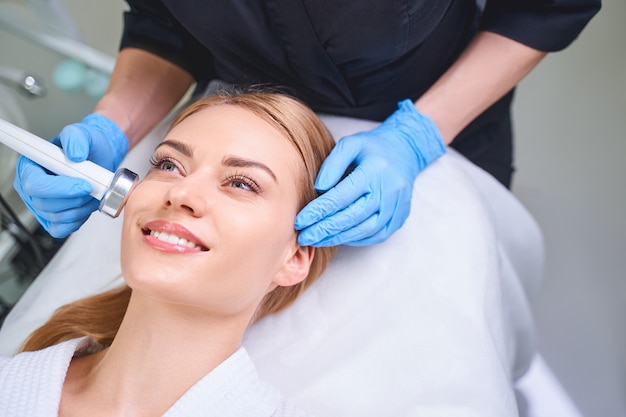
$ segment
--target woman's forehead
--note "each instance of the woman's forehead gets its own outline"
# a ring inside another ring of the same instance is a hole
[[[169,132],[163,141],[174,140],[190,148],[191,152],[197,155],[209,153],[221,152],[256,160],[272,166],[284,166],[296,169],[304,169],[300,154],[292,140],[285,133],[274,125],[257,114],[247,109],[232,105],[217,105],[205,108],[184,119]],[[288,175],[295,175],[294,171]]]

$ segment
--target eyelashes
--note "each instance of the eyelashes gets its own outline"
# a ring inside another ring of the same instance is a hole
[[[230,183],[231,186],[253,192],[257,194],[261,194],[261,189],[255,181],[248,177],[244,175],[240,174],[234,174],[228,175],[225,179],[225,183]]]
[[[173,159],[169,157],[162,157],[156,154],[151,156],[149,162],[153,169],[158,169],[166,171],[171,171],[172,173],[174,169],[179,170],[178,163]]]
[[[237,171],[232,172],[226,172],[222,181],[221,184],[248,192],[252,192],[256,194],[261,194],[262,190],[256,181],[245,173]],[[157,153],[150,157],[149,162],[151,166],[151,170],[170,172],[185,176],[185,171],[177,160],[171,157],[160,155]],[[230,171],[233,169],[229,167],[228,170]]]

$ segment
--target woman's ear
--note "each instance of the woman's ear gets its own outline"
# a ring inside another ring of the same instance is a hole
[[[315,253],[315,248],[311,246],[302,246],[295,244],[292,251],[288,255],[283,265],[274,278],[273,283],[279,286],[292,286],[297,284],[304,280],[307,276]]]

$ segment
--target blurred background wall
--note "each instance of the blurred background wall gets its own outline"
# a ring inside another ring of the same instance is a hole
[[[535,216],[543,231],[546,244],[546,271],[544,285],[534,304],[538,327],[540,350],[572,398],[586,417],[626,416],[626,162],[626,7],[625,0],[605,0],[601,11],[591,22],[576,42],[567,50],[548,56],[520,86],[514,107],[516,140],[517,168],[513,190]]]
[[[603,9],[571,47],[562,52],[548,56],[518,88],[514,109],[517,160],[513,191],[535,216],[543,230],[547,254],[545,282],[534,304],[539,334],[539,347],[547,362],[585,417],[626,417],[626,219],[626,76],[626,0],[605,0]],[[17,94],[17,100],[25,113],[30,131],[44,137],[53,137],[67,123],[79,120],[93,108],[97,99],[81,90],[69,92],[61,90],[54,85],[52,74],[64,57],[20,37],[0,26],[0,65],[10,65],[35,72],[42,77],[48,90],[47,97],[31,99]],[[112,56],[116,54],[122,23],[121,13],[127,5],[122,1],[63,0],[64,5],[89,45]],[[0,6],[25,7],[29,1],[0,1]]]

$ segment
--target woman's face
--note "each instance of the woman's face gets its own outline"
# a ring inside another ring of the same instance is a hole
[[[298,178],[304,166],[293,144],[278,130],[250,111],[229,105],[220,105],[206,108],[189,117],[172,129],[154,153],[150,171],[129,197],[125,210],[122,243],[122,270],[129,287],[167,302],[208,310],[218,314],[253,313],[263,296],[277,285],[291,285],[306,277],[314,249],[298,247],[293,225],[298,208]]]

